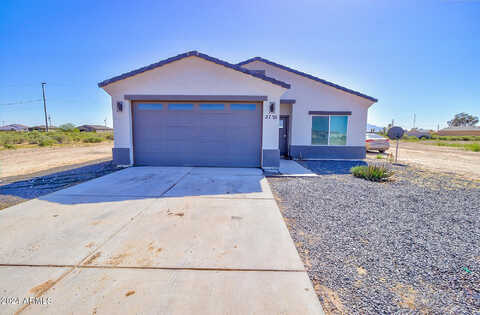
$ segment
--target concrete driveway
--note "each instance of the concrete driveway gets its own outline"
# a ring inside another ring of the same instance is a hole
[[[8,303],[0,303],[0,313],[45,314],[286,314],[322,314],[321,307],[279,211],[267,182],[260,169],[185,168],[161,167],[136,167],[127,169],[0,211],[0,297],[10,297]]]

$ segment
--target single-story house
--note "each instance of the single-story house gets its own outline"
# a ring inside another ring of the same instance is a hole
[[[37,126],[29,127],[28,130],[31,131],[46,131],[46,129],[45,125],[39,125]],[[52,131],[58,129],[56,126],[48,126],[49,131]]]
[[[438,131],[438,135],[443,136],[480,136],[480,127],[470,126],[468,127],[451,127],[442,129]]]
[[[114,129],[103,125],[83,125],[76,127],[80,132],[97,132],[95,133],[110,132]]]
[[[28,126],[20,124],[9,124],[11,125],[0,126],[0,131],[28,131]]]
[[[257,57],[236,64],[232,64],[196,51],[190,51],[98,83],[112,98],[114,137],[113,159],[117,164],[131,165],[257,167],[268,169],[278,169],[281,155],[296,159],[361,159],[365,157],[365,135],[368,109],[377,99],[294,69]]]

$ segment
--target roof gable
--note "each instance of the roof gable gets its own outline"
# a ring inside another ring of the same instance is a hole
[[[166,59],[162,60],[156,63],[137,69],[103,81],[97,84],[100,88],[110,84],[145,72],[185,58],[193,56],[212,62],[225,67],[254,77],[288,89],[290,86],[289,84],[279,80],[269,77],[264,74],[246,69],[240,66],[232,64],[227,62],[207,55],[196,51],[191,51]]]
[[[281,65],[261,57],[254,57],[239,63],[236,65],[241,67],[245,65],[255,61],[259,61],[276,67],[281,69],[310,79],[324,84],[335,88],[354,95],[367,99],[374,102],[379,101],[375,98],[359,92],[347,88],[325,80],[303,72],[294,69],[286,66]]]

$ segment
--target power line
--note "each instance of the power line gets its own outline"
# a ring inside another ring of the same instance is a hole
[[[0,104],[0,105],[5,106],[15,105],[26,104],[30,103],[39,102],[43,100],[41,99],[37,99],[35,100],[31,100],[19,101],[15,102],[7,103]]]

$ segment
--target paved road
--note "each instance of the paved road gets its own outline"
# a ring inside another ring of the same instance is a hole
[[[322,314],[321,307],[276,204],[266,180],[259,169],[168,168],[138,167],[122,170],[0,211],[0,295],[13,298],[10,305],[0,304],[0,313],[51,314],[246,314]],[[25,297],[37,297],[36,304],[25,304]]]

